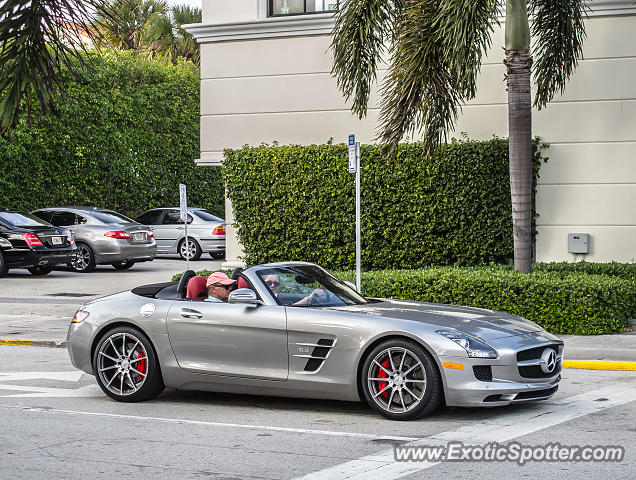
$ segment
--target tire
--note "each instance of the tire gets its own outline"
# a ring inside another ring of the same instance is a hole
[[[443,389],[441,377],[433,358],[425,349],[415,342],[397,339],[382,342],[370,351],[364,360],[360,380],[365,399],[372,409],[390,420],[412,420],[431,413],[437,409],[442,401]]]
[[[189,253],[189,260],[196,261],[201,257],[202,253],[201,247],[199,245],[196,241],[192,239],[188,239]],[[185,239],[180,241],[178,248],[178,253],[183,260],[186,260],[187,256]]]
[[[81,273],[89,273],[95,270],[96,265],[95,261],[95,257],[93,252],[91,248],[86,244],[78,241],[75,260],[71,261],[70,266],[74,271]]]
[[[138,329],[126,326],[117,326],[107,331],[99,340],[95,348],[93,356],[93,372],[101,389],[110,397],[121,402],[138,402],[148,400],[153,398],[163,391],[164,385],[159,365],[155,351],[149,339]]]
[[[41,276],[49,274],[53,269],[53,267],[49,266],[38,266],[34,267],[28,268],[28,270],[32,275],[37,276]]]
[[[225,251],[220,251],[222,252],[211,252],[209,253],[210,257],[216,260],[224,259],[225,257]]]
[[[112,265],[115,269],[119,270],[123,270],[130,269],[135,263],[136,262],[128,261],[121,261],[123,262],[113,263]]]
[[[3,253],[0,250],[0,278],[5,276],[8,272],[8,268],[6,260]]]

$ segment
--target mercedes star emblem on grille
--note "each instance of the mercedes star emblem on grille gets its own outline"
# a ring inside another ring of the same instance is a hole
[[[542,361],[541,365],[541,369],[544,373],[548,374],[553,372],[556,366],[556,355],[555,351],[551,348],[546,348],[543,352],[541,356]]]

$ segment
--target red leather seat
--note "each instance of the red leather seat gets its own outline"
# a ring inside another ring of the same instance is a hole
[[[240,277],[238,279],[237,287],[240,288],[247,288],[249,289],[250,287],[246,280],[244,278]]]
[[[193,276],[189,281],[187,287],[186,298],[190,299],[203,300],[207,298],[208,294],[206,286],[207,277],[201,276]]]

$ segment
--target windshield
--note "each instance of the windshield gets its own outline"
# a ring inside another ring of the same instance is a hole
[[[191,210],[190,213],[195,215],[201,219],[205,221],[218,222],[223,222],[224,220],[220,218],[215,216],[208,212],[204,210]]]
[[[0,220],[6,224],[17,227],[34,227],[51,226],[50,224],[44,221],[39,218],[27,213],[9,212],[0,212]]]
[[[287,306],[339,306],[364,304],[369,302],[354,290],[318,266],[312,265],[299,265],[287,267],[275,267],[259,270],[256,274],[273,295],[279,304]]]
[[[136,223],[135,221],[123,215],[113,211],[93,211],[89,214],[96,219],[106,224]]]

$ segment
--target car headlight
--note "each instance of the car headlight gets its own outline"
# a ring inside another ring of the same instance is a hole
[[[497,358],[497,353],[493,348],[483,342],[472,337],[454,330],[437,330],[436,333],[445,337],[453,341],[466,350],[468,357],[477,358]]]

